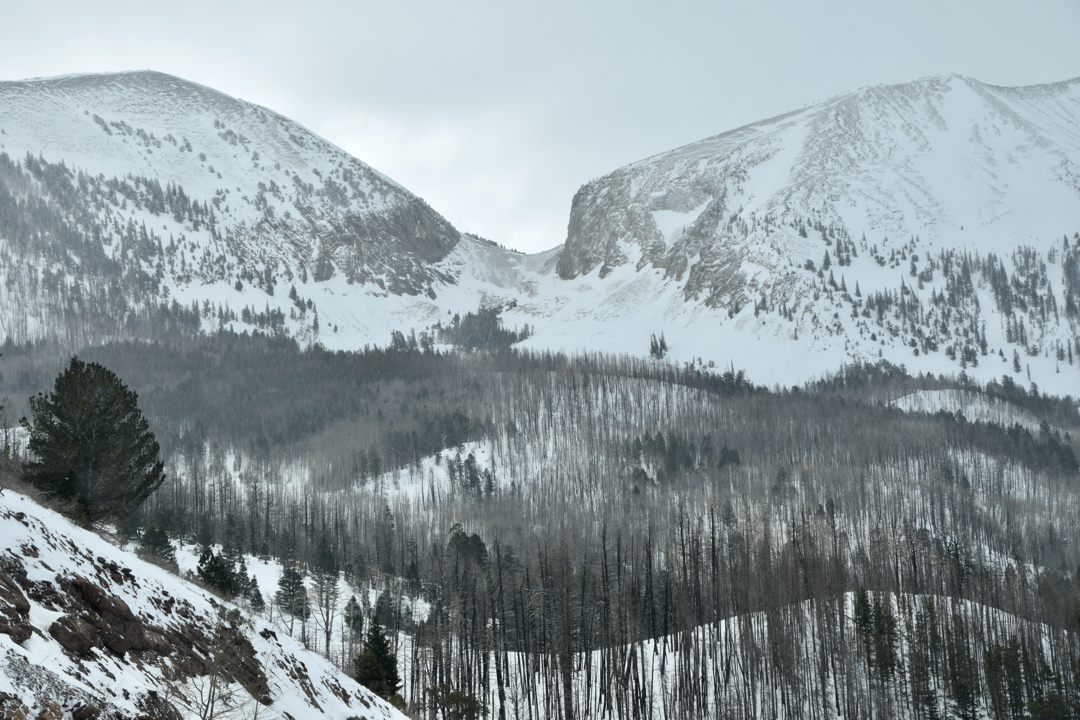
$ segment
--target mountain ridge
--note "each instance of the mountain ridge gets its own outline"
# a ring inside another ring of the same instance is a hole
[[[608,257],[598,250],[596,242],[621,228],[591,227],[585,231],[586,213],[590,195],[614,191],[611,184],[636,171],[663,163],[670,173],[683,168],[668,167],[679,161],[719,162],[718,156],[745,153],[748,144],[757,152],[742,162],[719,167],[712,176],[690,173],[686,180],[708,184],[698,188],[694,202],[682,197],[672,200],[660,195],[658,208],[685,213],[709,196],[732,212],[725,201],[728,195],[754,197],[754,188],[740,188],[740,176],[786,152],[796,154],[787,167],[781,163],[780,172],[787,171],[791,184],[806,194],[822,185],[832,157],[827,151],[845,152],[843,139],[862,142],[872,161],[879,155],[862,136],[857,125],[841,136],[831,129],[842,125],[871,101],[878,101],[868,109],[881,110],[881,105],[908,101],[912,105],[904,111],[924,111],[927,128],[937,121],[939,130],[946,128],[937,107],[919,108],[915,102],[936,94],[939,101],[958,84],[974,92],[989,95],[997,107],[1001,101],[992,91],[1010,90],[1016,98],[1026,100],[1034,91],[1045,95],[1049,89],[1061,94],[1080,86],[1080,78],[1049,84],[1010,89],[996,88],[969,78],[956,75],[930,77],[904,84],[878,86],[840,95],[805,108],[750,124],[636,161],[582,187],[575,197],[567,243],[568,252],[560,260],[559,273],[565,280],[598,265],[618,263],[619,249],[610,246]],[[782,180],[778,192],[757,202],[762,212],[795,211],[795,191],[786,191]],[[643,247],[659,238],[650,232],[646,218],[630,224],[623,236]],[[917,223],[905,218],[907,225],[883,223],[876,227],[873,216],[865,230],[897,233],[917,229]],[[1080,136],[1070,124],[1063,136],[1073,151],[1080,150]],[[793,142],[772,144],[772,137],[786,130],[792,130]],[[912,124],[901,128],[908,134],[925,142],[925,133]],[[1020,123],[1017,113],[1009,108],[1000,117]],[[823,220],[853,222],[835,213]],[[937,219],[923,208],[921,220]],[[1080,182],[1073,176],[1073,190],[1080,190]],[[803,204],[827,207],[829,202]],[[720,182],[733,177],[734,186]],[[827,147],[808,146],[812,140]],[[800,119],[809,127],[803,128],[795,124]],[[889,152],[898,150],[895,139]],[[666,199],[672,207],[660,208]],[[1023,121],[1024,127],[1030,132],[1030,122]],[[637,193],[637,202],[648,202]],[[810,207],[800,208],[805,216]],[[1070,165],[1075,165],[1075,158],[1068,158]],[[806,167],[814,161],[819,167]],[[838,114],[830,119],[830,110]],[[1074,103],[1072,115],[1078,114]]]
[[[542,254],[523,255],[460,232],[425,203],[374,169],[276,113],[168,75],[140,71],[0,84],[0,151],[10,157],[0,184],[7,212],[6,255],[1,255],[4,337],[18,343],[60,336],[73,348],[113,337],[158,337],[158,328],[261,330],[340,350],[387,343],[393,330],[424,332],[478,307],[502,307],[506,323],[532,326],[526,349],[646,354],[649,334],[665,334],[672,359],[755,368],[757,381],[797,384],[850,363],[886,359],[919,372],[966,372],[987,380],[1006,370],[1058,392],[1069,392],[1071,382],[1060,376],[1080,352],[1075,314],[1080,292],[1073,256],[1080,206],[1080,149],[1078,80],[1006,90],[956,75],[856,91],[637,161],[584,185],[573,198],[566,242]],[[209,98],[204,104],[176,101],[174,92]]]

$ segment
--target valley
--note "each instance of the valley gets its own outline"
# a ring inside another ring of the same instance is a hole
[[[864,89],[633,163],[583,185],[571,203],[567,235],[531,256],[464,232],[390,178],[276,113],[167,74],[136,72],[0,83],[0,394],[3,440],[0,640],[8,660],[0,676],[3,712],[74,712],[84,705],[120,717],[528,718],[1003,718],[1080,716],[1080,441],[1080,82],[1001,89],[959,75]],[[20,481],[31,396],[47,391],[73,355],[113,370],[134,392],[159,444],[166,479],[138,511],[86,531],[27,499],[73,515],[79,504]],[[384,626],[402,684],[380,700],[349,678],[373,628]],[[147,647],[119,648],[84,584],[122,600]],[[189,693],[223,678],[236,702],[207,715]],[[211,661],[218,636],[245,650],[243,672]],[[192,605],[183,622],[162,615],[161,596]],[[97,628],[78,644],[54,627]]]

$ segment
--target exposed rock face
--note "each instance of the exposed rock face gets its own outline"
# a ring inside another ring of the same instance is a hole
[[[86,655],[94,647],[97,636],[96,628],[86,626],[79,619],[65,616],[60,618],[52,623],[49,628],[50,635],[66,650],[77,655]]]
[[[11,637],[14,642],[19,643],[24,642],[31,637],[32,631],[29,621],[30,604],[20,589],[8,574],[4,568],[0,567],[0,634],[5,634]],[[17,566],[20,571],[22,566]]]
[[[50,634],[64,645],[58,634],[67,638],[68,642],[82,648],[88,639],[91,645],[105,648],[117,655],[121,656],[130,651],[155,651],[166,655],[172,648],[163,638],[150,636],[141,620],[134,615],[122,599],[108,593],[99,586],[78,575],[69,579],[58,576],[57,583],[69,597],[69,607],[77,608],[72,617],[61,618],[49,628]],[[89,649],[73,651],[84,653]]]
[[[855,240],[865,234],[876,242],[884,236],[954,243],[963,227],[991,229],[1002,237],[1058,236],[1072,227],[1071,219],[1080,209],[1080,80],[1026,88],[997,88],[966,78],[948,77],[864,90],[713,137],[627,166],[582,187],[574,198],[565,247],[556,265],[560,278],[569,279],[598,270],[601,277],[622,264],[660,268],[671,278],[685,278],[684,298],[721,308],[751,300],[751,293],[775,290],[789,266],[805,262],[805,239],[794,228],[823,227]],[[1038,197],[1027,194],[1030,187],[1045,188]]]
[[[29,709],[17,696],[4,692],[0,692],[0,720],[26,720],[29,716]]]
[[[49,628],[49,634],[66,650],[76,655],[88,655],[94,650],[104,650],[121,657],[130,652],[138,654],[139,661],[158,664],[167,657],[171,660],[166,667],[178,679],[205,676],[212,672],[222,672],[242,685],[252,697],[268,705],[271,698],[266,676],[251,643],[234,623],[219,622],[209,634],[200,622],[181,623],[166,629],[146,624],[132,612],[123,600],[83,577],[64,578],[58,576],[57,583],[66,595],[66,605],[71,612],[55,620]]]

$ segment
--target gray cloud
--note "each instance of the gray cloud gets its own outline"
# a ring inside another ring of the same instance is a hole
[[[1050,82],[1080,75],[1080,5],[1073,0],[1033,0],[1024,4],[999,0],[911,0],[900,4],[857,0],[730,2],[460,2],[322,2],[301,3],[7,2],[0,11],[7,31],[0,47],[0,79],[144,68],[170,72],[272,108],[308,126],[416,192],[461,228],[528,251],[549,248],[563,241],[570,200],[580,184],[634,160],[862,86],[956,72],[1001,85]]]

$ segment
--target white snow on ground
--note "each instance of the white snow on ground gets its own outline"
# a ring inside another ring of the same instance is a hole
[[[919,288],[904,263],[883,268],[869,254],[873,245],[885,256],[914,240],[920,268],[943,247],[1000,256],[1008,266],[1013,248],[1028,244],[1046,257],[1079,229],[1080,138],[1074,120],[1080,100],[1080,82],[1016,89],[991,87],[966,78],[931,78],[904,86],[872,88],[692,144],[629,166],[587,185],[596,195],[594,210],[612,223],[610,236],[580,238],[581,243],[613,241],[626,258],[601,279],[599,267],[564,281],[554,271],[562,248],[527,256],[464,235],[448,255],[428,265],[446,279],[432,283],[433,295],[394,295],[374,282],[350,284],[342,271],[319,283],[312,273],[324,237],[335,229],[334,205],[321,199],[309,208],[298,183],[321,188],[327,177],[342,185],[346,170],[360,179],[342,207],[366,217],[379,215],[412,197],[388,178],[274,112],[162,74],[126,93],[124,74],[84,79],[93,92],[50,80],[48,93],[29,83],[9,83],[0,110],[0,150],[18,159],[29,153],[105,178],[135,173],[182,185],[192,198],[212,203],[221,228],[233,228],[242,252],[173,217],[107,205],[102,216],[147,225],[165,240],[183,237],[187,259],[222,254],[228,265],[263,264],[279,277],[275,294],[228,280],[192,280],[171,265],[162,281],[173,300],[282,311],[287,333],[302,343],[350,350],[388,344],[391,330],[420,330],[482,306],[518,304],[503,314],[507,326],[529,324],[536,332],[521,345],[527,349],[647,354],[650,334],[665,334],[670,360],[744,369],[756,384],[789,386],[836,371],[844,363],[885,359],[914,373],[957,374],[962,367],[942,351],[914,354],[903,331],[887,332],[853,313],[839,293],[820,293],[823,280],[801,267],[808,258],[820,262],[827,247],[817,229],[802,238],[788,220],[814,219],[844,227],[859,247],[849,266],[831,268],[851,293],[898,292],[902,282],[929,309],[931,294],[947,291],[942,272]],[[1080,361],[1058,361],[1050,347],[1078,336],[1077,322],[1062,315],[1030,333],[1031,354],[1021,348],[1023,370],[1013,379],[1053,394],[1075,394],[1080,382]],[[964,371],[982,382],[1012,371],[1004,322],[982,278],[973,277],[989,352]],[[0,283],[0,338],[17,325],[30,335],[40,331],[32,301]],[[707,301],[712,285],[691,292],[689,281],[697,268],[730,261],[732,294],[713,307]],[[643,228],[661,233],[671,252],[684,252],[685,270],[677,273],[653,266],[637,245]],[[704,247],[675,248],[713,202],[723,203],[724,217]],[[1058,308],[1065,308],[1063,267],[1048,258],[1045,271]],[[286,296],[291,285],[317,308],[320,328]],[[753,309],[762,293],[788,307],[791,319]],[[254,327],[237,321],[228,325],[239,333]],[[216,319],[204,318],[203,330],[217,329]],[[116,257],[121,246],[114,242],[105,252]]]
[[[914,392],[892,401],[891,405],[907,412],[920,412],[932,414],[941,411],[960,413],[969,421],[993,422],[1006,427],[1019,424],[1035,434],[1039,431],[1040,420],[1037,416],[1006,401],[968,390],[951,389],[949,390],[931,390]]]
[[[345,607],[353,596],[369,616],[383,590],[389,590],[395,602],[401,605],[401,611],[418,622],[427,618],[431,605],[423,599],[407,595],[399,583],[366,582],[362,585],[350,584],[342,575],[337,584],[331,645],[331,655],[338,664],[347,667],[352,660],[350,655],[341,651],[349,642],[349,636],[343,627]],[[267,607],[259,616],[281,633],[300,639],[306,635],[309,639],[308,646],[323,651],[323,630],[313,618],[305,629],[299,620],[290,623],[288,618],[283,618],[274,605],[274,599],[284,568],[278,559],[261,560],[247,553],[243,558],[249,575],[255,577]],[[196,544],[180,543],[176,553],[180,573],[184,576],[196,576],[200,551]],[[310,601],[314,602],[314,582],[308,574],[304,580]],[[215,551],[220,552],[221,548],[216,546]]]
[[[656,210],[651,213],[656,226],[669,244],[680,237],[683,230],[694,222],[708,206],[707,201],[687,212],[682,212],[667,210]]]
[[[9,490],[0,495],[0,543],[8,571],[16,563],[26,569],[25,581],[41,587],[62,587],[61,580],[82,576],[121,600],[147,626],[179,630],[192,623],[211,635],[223,612],[233,607],[205,591],[110,544],[96,534],[77,528],[64,518]],[[0,690],[19,697],[29,707],[38,709],[50,694],[34,690],[43,677],[60,689],[59,696],[108,703],[129,715],[142,715],[135,702],[150,689],[175,700],[176,694],[160,669],[129,654],[117,657],[102,649],[81,657],[66,652],[53,638],[48,628],[63,614],[62,608],[50,607],[49,599],[31,599],[29,618],[35,634],[21,645],[0,633]],[[309,651],[265,620],[242,613],[257,660],[268,680],[272,702],[259,716],[270,718],[359,718],[391,720],[402,717],[396,710],[355,683],[325,659]],[[162,611],[163,600],[175,599],[177,611]],[[249,706],[253,701],[238,684],[232,687]],[[188,685],[198,685],[199,679],[190,679]]]

